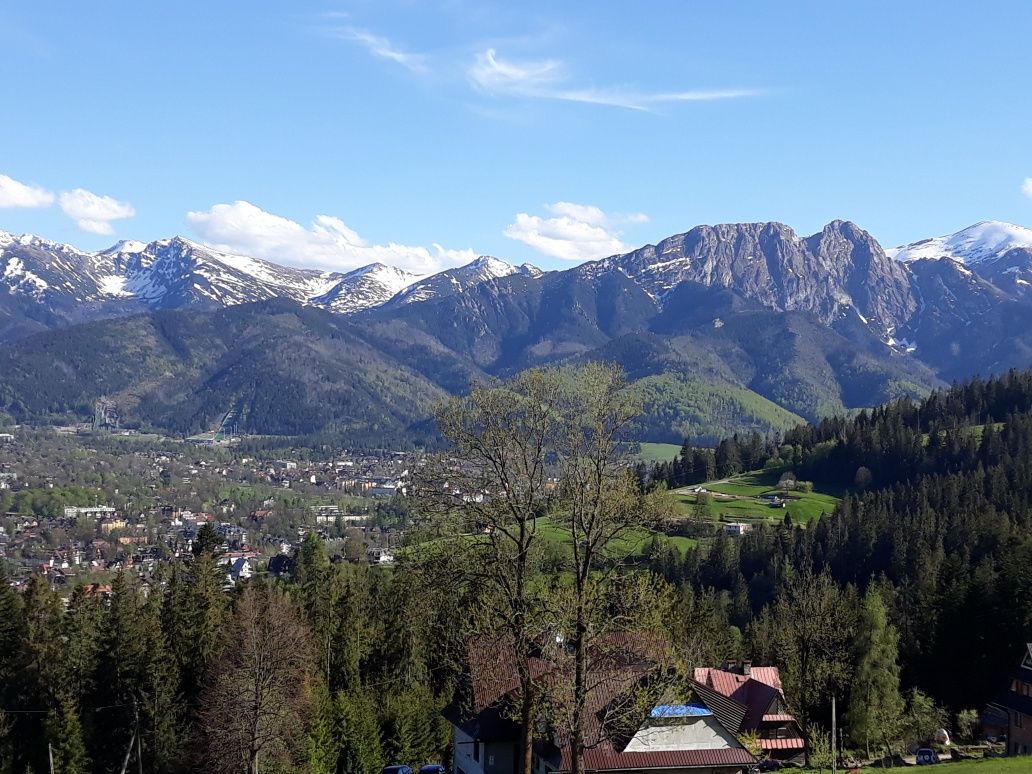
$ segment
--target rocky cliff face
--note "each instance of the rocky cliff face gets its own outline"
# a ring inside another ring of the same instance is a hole
[[[618,270],[628,275],[660,301],[682,282],[693,282],[704,286],[729,289],[768,308],[783,311],[806,311],[829,325],[853,313],[883,332],[889,331],[911,317],[919,304],[905,267],[889,258],[871,235],[850,222],[834,221],[813,237],[801,238],[788,226],[778,223],[725,224],[716,226],[700,226],[652,245],[597,263],[597,270]]]

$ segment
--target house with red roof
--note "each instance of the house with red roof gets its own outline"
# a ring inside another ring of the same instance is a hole
[[[645,774],[652,771],[668,774],[739,774],[757,760],[697,692],[685,699],[664,693],[662,701],[639,706],[638,692],[663,672],[648,635],[612,634],[605,644],[608,653],[604,659],[594,658],[588,681],[590,685],[585,716],[583,763],[585,771],[612,774]],[[514,711],[518,687],[516,651],[506,637],[479,637],[467,642],[467,671],[463,689],[443,713],[453,726],[453,771],[457,774],[511,774],[519,770],[520,727]],[[545,721],[537,726],[534,750],[534,774],[560,774],[571,771],[573,750],[567,732]],[[557,690],[569,676],[562,656],[542,650],[526,662],[532,679],[543,693]]]
[[[730,731],[736,734],[756,734],[763,752],[771,758],[790,759],[805,752],[806,741],[799,724],[789,710],[785,701],[779,669],[773,666],[755,666],[749,661],[729,660],[722,668],[700,667],[695,669],[694,679],[697,692],[713,707]]]

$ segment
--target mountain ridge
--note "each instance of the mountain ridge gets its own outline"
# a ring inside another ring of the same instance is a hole
[[[423,394],[462,393],[474,379],[507,376],[526,368],[592,359],[616,360],[637,380],[652,379],[649,394],[663,396],[646,428],[651,437],[672,438],[672,427],[691,428],[698,438],[749,427],[776,429],[790,416],[813,419],[903,397],[914,397],[954,379],[1032,365],[1032,302],[1024,272],[1032,269],[1032,249],[1020,246],[1020,227],[983,222],[954,241],[980,260],[964,262],[953,255],[930,257],[926,248],[900,261],[901,248],[885,251],[871,234],[850,221],[835,220],[808,237],[779,222],[704,225],[622,254],[547,273],[488,256],[423,278],[378,263],[343,273],[301,269],[217,251],[181,237],[147,243],[126,241],[94,254],[35,237],[0,236],[0,321],[0,339],[12,342],[0,350],[27,358],[35,347],[58,349],[63,338],[85,341],[75,327],[96,319],[116,318],[112,324],[92,329],[115,338],[120,318],[202,313],[195,325],[214,325],[204,314],[236,310],[255,321],[265,314],[293,314],[307,326],[318,312],[345,322],[365,360],[402,364],[421,381]],[[295,394],[314,396],[322,391],[316,376],[339,372],[330,364],[311,372],[296,364],[303,376]],[[33,401],[22,393],[29,381],[0,376],[7,407]],[[132,361],[131,348],[107,347],[114,373]],[[678,399],[704,408],[711,416],[680,414]],[[319,323],[310,335],[319,341],[335,324]],[[264,369],[272,368],[258,349],[245,351]],[[253,381],[241,376],[233,390],[248,392]],[[719,394],[739,396],[730,406],[718,407]],[[185,356],[192,374],[208,362]],[[45,379],[44,362],[36,359],[34,378]],[[989,235],[981,249],[970,236],[975,232]],[[165,415],[143,411],[145,422]],[[314,352],[306,338],[297,351]],[[192,381],[190,389],[209,389]]]

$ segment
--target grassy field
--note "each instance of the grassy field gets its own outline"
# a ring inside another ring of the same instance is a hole
[[[682,447],[676,444],[664,443],[652,443],[644,442],[640,444],[640,450],[637,456],[643,461],[648,463],[659,462],[666,462],[671,461],[677,457]]]
[[[776,488],[778,476],[774,473],[752,473],[736,476],[726,480],[702,485],[706,489],[715,494],[707,508],[713,520],[748,521],[781,521],[787,511],[795,523],[807,523],[819,517],[821,513],[831,513],[839,502],[842,492],[791,492],[784,494]],[[755,499],[766,494],[777,494],[785,497],[787,506],[783,509],[769,507],[765,502]],[[697,497],[693,494],[678,494],[679,507],[686,513],[693,511]],[[718,494],[724,494],[747,499],[721,499]]]
[[[648,547],[654,533],[645,530],[641,530],[613,543],[611,551],[614,556],[622,556],[639,557],[643,556]],[[572,538],[569,531],[553,523],[547,517],[543,517],[538,520],[539,535],[545,540],[567,547],[572,546]],[[689,548],[693,547],[698,543],[694,539],[682,536],[668,536],[669,542],[683,554]]]

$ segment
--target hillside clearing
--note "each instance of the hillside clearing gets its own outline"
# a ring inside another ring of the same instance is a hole
[[[809,492],[793,491],[785,492],[777,488],[778,473],[754,472],[738,475],[722,480],[675,490],[678,506],[685,513],[693,512],[697,502],[696,488],[700,488],[712,494],[707,510],[712,520],[753,522],[782,520],[787,512],[795,523],[808,523],[818,518],[823,513],[830,514],[839,503],[843,492]],[[766,496],[777,496],[783,500],[785,507],[773,507],[768,501],[762,500]]]

